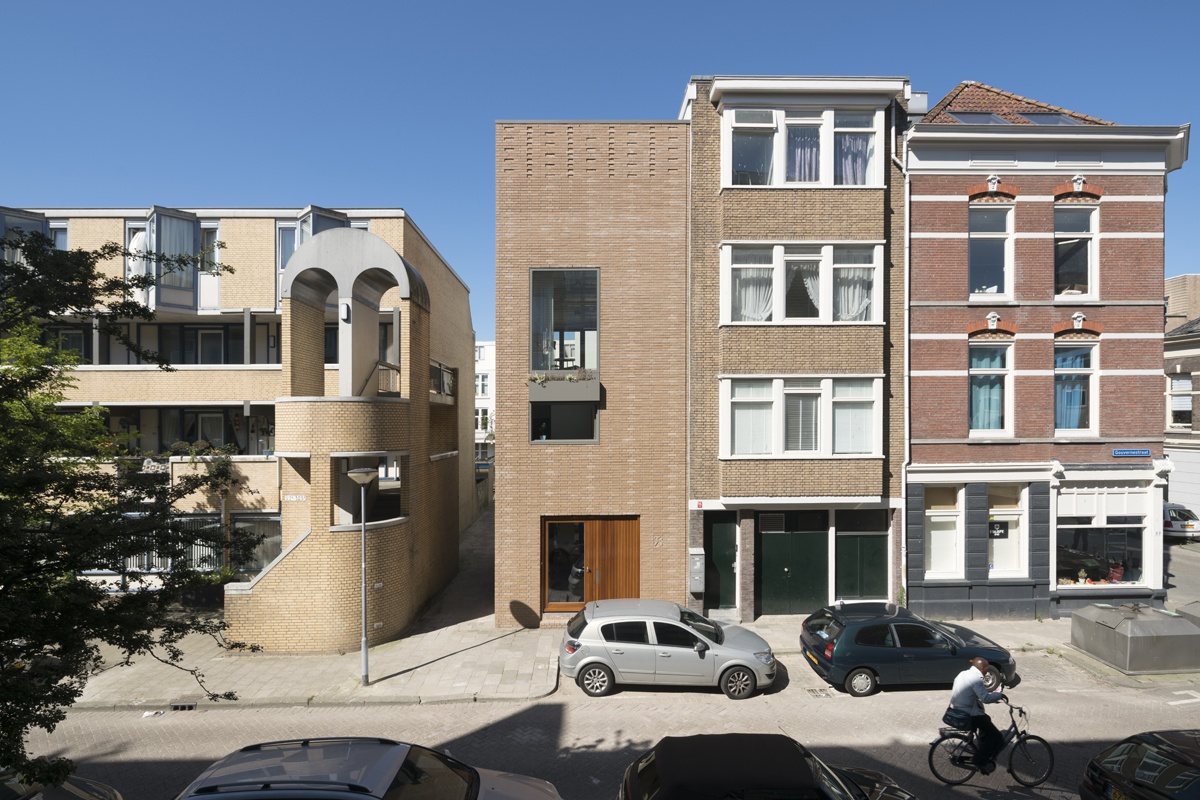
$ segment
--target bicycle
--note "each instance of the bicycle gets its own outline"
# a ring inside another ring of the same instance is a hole
[[[1002,732],[1004,744],[996,756],[997,761],[1004,748],[1011,746],[1008,763],[1008,771],[1017,782],[1028,787],[1035,787],[1046,781],[1052,772],[1054,764],[1053,751],[1046,740],[1027,731],[1029,716],[1022,707],[1012,705],[1006,697],[1000,701],[1009,707],[1010,723],[1008,729]],[[939,727],[939,738],[931,742],[928,757],[929,767],[936,778],[949,785],[959,785],[970,779],[978,769],[972,760],[977,751],[974,733],[950,727]]]

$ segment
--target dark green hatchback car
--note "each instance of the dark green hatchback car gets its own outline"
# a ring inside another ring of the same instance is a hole
[[[990,691],[1000,683],[1013,686],[1017,681],[1015,661],[1007,649],[961,625],[924,619],[907,609],[883,601],[829,605],[808,617],[803,624],[800,641],[806,660],[818,675],[831,684],[844,687],[849,694],[860,697],[872,694],[882,685],[911,684],[950,684],[971,658],[982,657],[991,665],[983,680]]]

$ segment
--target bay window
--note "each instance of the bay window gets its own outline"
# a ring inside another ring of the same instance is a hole
[[[727,323],[784,324],[878,323],[880,319],[879,278],[882,250],[881,245],[788,245],[753,244],[724,246],[722,254],[722,321]]]
[[[883,186],[883,173],[877,151],[883,132],[883,109],[837,109],[821,107],[797,106],[786,108],[733,108],[724,113],[726,153],[723,169],[723,186]]]
[[[881,436],[882,380],[870,377],[757,377],[722,380],[722,457],[823,458],[879,455],[882,449]]]

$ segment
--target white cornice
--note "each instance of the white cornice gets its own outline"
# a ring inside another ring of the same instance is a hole
[[[906,77],[860,77],[854,76],[842,77],[796,76],[792,77],[774,76],[714,76],[709,99],[714,103],[721,102],[728,95],[794,95],[811,94],[893,95],[907,90],[909,83]]]

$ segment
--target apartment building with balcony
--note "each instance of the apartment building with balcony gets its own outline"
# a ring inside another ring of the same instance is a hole
[[[910,128],[906,138],[910,234],[909,342],[910,452],[906,488],[907,604],[920,613],[957,618],[1052,616],[1095,602],[1162,602],[1161,505],[1169,463],[1163,459],[1163,317],[1164,205],[1168,174],[1186,161],[1189,126],[1121,126],[981,84],[965,81]]]
[[[473,405],[462,402],[459,385],[473,383],[473,336],[467,288],[403,209],[247,208],[47,208],[0,211],[4,226],[48,231],[62,247],[93,249],[113,240],[140,254],[196,253],[224,243],[216,258],[234,271],[162,273],[140,299],[156,312],[153,321],[129,320],[129,332],[143,347],[165,354],[176,369],[170,373],[140,362],[115,341],[73,333],[60,341],[83,354],[63,409],[104,405],[113,432],[131,436],[129,450],[150,455],[193,450],[198,442],[232,447],[240,485],[225,498],[201,498],[183,511],[201,520],[251,526],[268,534],[268,551],[252,580],[227,585],[224,610],[233,636],[276,652],[313,652],[355,648],[360,639],[360,526],[368,520],[368,639],[373,645],[398,636],[457,569],[458,534],[474,517]],[[156,269],[153,256],[106,264],[103,269],[126,276]],[[145,460],[146,468],[176,472],[196,467],[191,456]],[[362,466],[379,470],[362,507],[360,489],[346,473]],[[59,333],[51,319],[47,334]]]
[[[903,360],[904,260],[899,143],[911,89],[904,78],[704,77],[690,81],[677,120],[652,122],[501,122],[497,124],[497,407],[504,424],[497,430],[496,621],[537,625],[594,599],[625,596],[665,597],[726,618],[809,612],[835,599],[895,598],[901,575],[898,541],[903,443]]]

